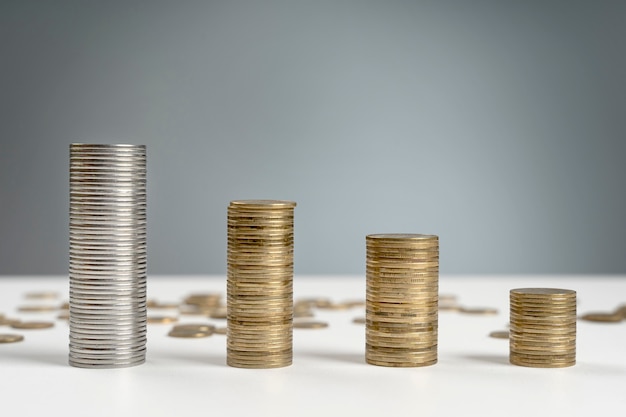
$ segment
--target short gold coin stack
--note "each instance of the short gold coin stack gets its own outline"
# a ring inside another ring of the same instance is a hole
[[[244,200],[231,202],[228,208],[228,261],[227,284],[227,365],[241,368],[274,368],[288,366],[292,364],[293,304],[293,272],[294,214],[295,202],[278,200]]]
[[[572,290],[547,288],[523,288],[510,290],[510,363],[521,366],[544,368],[555,368],[573,366],[576,362],[576,292]]]
[[[367,259],[366,320],[366,360],[369,364],[392,367],[413,367],[434,365],[437,361],[438,325],[438,297],[439,247],[438,236],[417,234],[378,234],[366,236]]]

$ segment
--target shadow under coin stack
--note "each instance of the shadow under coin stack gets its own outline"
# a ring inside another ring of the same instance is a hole
[[[241,368],[272,368],[288,366],[292,363],[293,303],[293,250],[294,234],[293,227],[295,202],[275,200],[244,200],[231,202],[228,208],[228,255],[227,310],[228,329],[227,338],[227,365]]]
[[[437,236],[416,234],[379,234],[366,236],[367,258],[366,325],[366,362],[373,365],[395,367],[413,367],[433,365],[437,362],[439,245]]]
[[[541,368],[551,368],[566,367],[574,365],[576,361],[576,292],[572,290],[545,288],[523,288],[510,290],[510,363],[522,366]]]
[[[107,145],[71,144],[70,149],[70,320],[69,364],[73,366],[87,368],[117,368],[137,365],[145,362],[146,342],[146,148],[142,145]]]

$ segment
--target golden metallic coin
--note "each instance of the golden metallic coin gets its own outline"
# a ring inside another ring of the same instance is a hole
[[[59,297],[59,296],[58,292],[52,291],[34,291],[30,292],[27,292],[24,296],[25,298],[30,299],[55,299]]]
[[[294,321],[293,324],[293,328],[304,329],[319,329],[328,327],[328,323],[319,321]]]
[[[179,303],[172,302],[166,303],[162,302],[158,302],[153,300],[150,304],[147,304],[147,307],[153,309],[178,309],[180,305]]]
[[[226,319],[227,317],[227,308],[224,307],[220,307],[215,309],[209,313],[209,317],[215,319]]]
[[[16,334],[0,334],[0,343],[12,343],[19,342],[24,340],[24,336]]]
[[[474,308],[464,307],[460,307],[458,311],[464,314],[481,315],[491,315],[498,314],[498,310],[494,308],[490,308],[486,307],[479,308],[473,307]]]
[[[17,329],[45,329],[50,328],[54,326],[54,322],[38,321],[29,321],[25,322],[21,321],[16,323],[11,324],[11,327]]]
[[[310,310],[297,310],[299,311],[294,311],[293,316],[295,318],[312,318],[315,316],[313,312]]]
[[[608,323],[618,323],[624,320],[623,315],[618,312],[605,313],[599,312],[593,313],[587,313],[579,317],[583,320],[588,321]]]
[[[36,305],[26,305],[18,307],[18,311],[23,312],[35,312],[40,313],[49,312],[53,312],[58,310],[58,306]]]
[[[183,324],[180,324],[173,326],[172,330],[181,331],[187,331],[208,332],[213,333],[215,330],[215,326],[211,324],[198,324],[187,323]]]
[[[178,321],[178,318],[173,316],[148,316],[147,319],[147,323],[154,324],[169,324]]]
[[[169,337],[182,338],[202,338],[211,336],[214,333],[211,331],[204,331],[189,329],[172,329],[168,334]]]
[[[227,327],[216,327],[214,331],[214,334],[222,335],[226,335],[228,330]]]
[[[0,326],[10,326],[13,324],[18,323],[21,321],[17,319],[13,319],[6,317],[2,316],[1,318],[0,316]]]
[[[501,339],[509,339],[509,331],[503,330],[505,331],[493,331],[489,333],[489,337]]]
[[[364,317],[357,317],[353,319],[352,322],[356,324],[365,324],[366,322],[366,318]]]

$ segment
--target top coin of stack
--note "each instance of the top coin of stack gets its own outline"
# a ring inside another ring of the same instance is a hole
[[[95,368],[113,368],[137,365],[145,361],[146,341],[146,149],[144,145],[120,145],[72,144],[70,148],[70,258],[69,267],[70,289],[70,329],[69,362],[72,366]]]
[[[576,292],[571,290],[547,288],[523,288],[510,290],[510,362],[515,365],[545,368],[565,367],[574,365],[576,361]]]
[[[228,255],[227,310],[228,329],[227,340],[227,362],[229,366],[245,368],[270,368],[287,366],[292,363],[293,301],[293,223],[295,202],[276,200],[245,200],[231,202],[228,208]]]
[[[434,235],[408,234],[378,234],[366,236],[367,256],[366,326],[366,361],[374,365],[400,367],[428,366],[437,363],[438,296],[439,246],[438,237]]]

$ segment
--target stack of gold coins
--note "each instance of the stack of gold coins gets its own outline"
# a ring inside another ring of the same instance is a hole
[[[523,288],[510,290],[510,362],[515,365],[531,367],[546,368],[568,367],[574,365],[576,361],[576,292],[572,290],[547,288]]]
[[[293,250],[294,234],[293,227],[295,202],[276,200],[245,200],[231,202],[228,208],[228,255],[227,310],[228,331],[227,336],[227,364],[234,367],[247,368],[272,368],[288,366],[292,363],[293,304]]]
[[[367,258],[366,325],[366,360],[368,364],[393,367],[412,367],[433,365],[437,362],[439,246],[438,236],[417,234],[378,234],[366,236]]]

